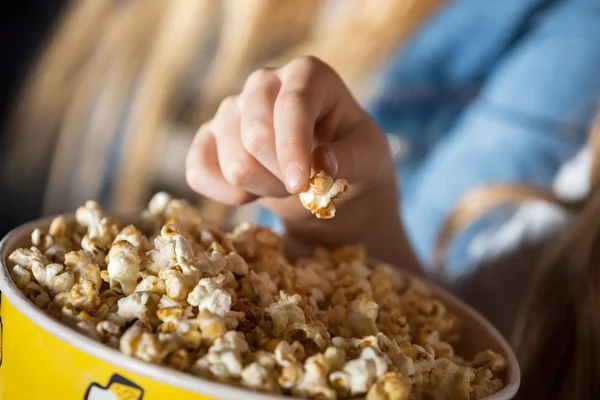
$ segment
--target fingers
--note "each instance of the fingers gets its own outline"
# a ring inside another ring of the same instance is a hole
[[[338,140],[320,145],[314,149],[313,156],[315,168],[324,170],[334,178],[344,178],[353,183],[359,184],[368,183],[381,175],[386,168],[390,167],[391,153],[386,137],[379,130],[374,121],[366,116],[345,130],[346,134]]]
[[[273,123],[273,109],[281,84],[279,79],[273,70],[261,69],[252,74],[247,81],[241,96],[242,107],[241,120],[241,140],[245,150],[275,176],[282,180],[281,173],[277,159],[275,144],[275,133]]]
[[[385,136],[354,99],[338,75],[328,66],[312,57],[301,57],[278,69],[263,69],[251,74],[241,95],[224,100],[212,123],[201,128],[188,155],[188,181],[194,190],[228,204],[238,204],[250,201],[258,196],[281,197],[301,192],[307,187],[313,165],[317,169],[323,169],[335,177],[344,177],[351,183],[362,183],[376,177],[389,160],[390,156]]]
[[[280,180],[273,175],[255,158],[247,152],[242,142],[240,130],[241,117],[237,98],[231,97],[223,101],[211,126],[213,135],[215,137],[218,157],[218,163],[225,179],[231,186],[241,188],[250,193],[260,196],[268,196],[275,197],[287,194]]]
[[[247,203],[257,198],[243,189],[229,184],[222,174],[217,155],[217,149],[216,142],[208,124],[204,124],[198,131],[190,147],[186,160],[186,179],[191,188],[198,193],[222,203],[229,205],[239,205]]]
[[[310,57],[305,57],[294,60],[279,71],[282,85],[274,105],[274,112],[273,121],[275,132],[275,139],[277,158],[287,188],[290,193],[298,193],[304,190],[308,184],[311,172],[311,157],[315,127],[319,117],[326,115],[329,107],[325,107],[325,103],[335,97],[326,66]]]

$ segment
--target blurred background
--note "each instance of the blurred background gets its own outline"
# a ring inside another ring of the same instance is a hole
[[[238,1],[186,0],[123,1],[111,0],[78,1],[56,0],[3,1],[3,44],[0,161],[0,233],[37,216],[71,211],[88,199],[97,199],[107,208],[123,211],[139,210],[156,190],[165,190],[193,201],[212,219],[253,220],[257,212],[255,205],[233,210],[200,198],[189,191],[185,181],[184,163],[187,147],[199,125],[211,117],[224,97],[238,91],[249,73],[258,67],[281,65],[295,56],[310,54],[318,56],[333,66],[349,85],[357,98],[366,103],[375,91],[380,71],[414,29],[442,4],[443,0],[277,0]]]

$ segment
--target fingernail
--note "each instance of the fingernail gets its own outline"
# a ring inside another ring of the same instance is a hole
[[[286,169],[284,175],[285,182],[287,187],[288,191],[293,191],[297,189],[302,185],[304,178],[304,174],[302,169],[296,164],[290,164]]]
[[[328,167],[330,168],[329,171],[332,177],[337,177],[338,170],[339,166],[335,155],[331,150],[327,151],[328,163],[329,163]]]

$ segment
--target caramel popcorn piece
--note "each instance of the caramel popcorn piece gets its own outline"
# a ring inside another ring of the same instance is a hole
[[[298,194],[302,205],[319,219],[330,219],[334,217],[336,211],[335,204],[335,200],[342,197],[347,191],[348,185],[346,180],[342,179],[335,180],[323,171],[320,171],[310,180],[308,189],[305,192]]]

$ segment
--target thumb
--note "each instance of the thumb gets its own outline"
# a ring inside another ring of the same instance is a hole
[[[316,170],[323,170],[333,177],[346,179],[351,184],[365,184],[379,178],[388,170],[393,169],[393,164],[389,144],[385,135],[373,120],[367,117],[354,124],[343,136],[334,141],[317,146],[313,151],[313,164]]]

